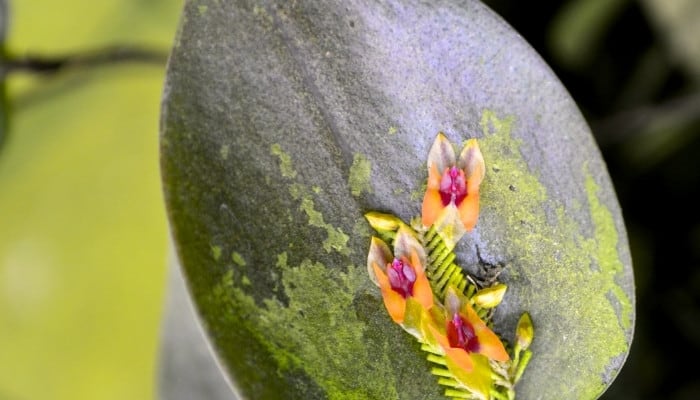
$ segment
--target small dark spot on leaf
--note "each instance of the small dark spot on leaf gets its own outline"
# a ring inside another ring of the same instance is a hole
[[[514,192],[518,191],[517,190],[517,187],[513,185],[509,185],[509,189]]]
[[[492,170],[497,173],[498,172],[500,171],[500,168],[496,166],[494,166],[493,165]]]
[[[355,26],[355,22],[352,20],[349,21],[349,26],[352,28],[356,27]]]

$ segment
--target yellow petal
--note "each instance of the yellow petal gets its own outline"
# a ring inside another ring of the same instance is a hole
[[[497,285],[479,290],[472,298],[475,304],[483,308],[493,308],[500,304],[502,300],[507,289],[507,286],[504,284],[497,284]]]
[[[444,333],[440,332],[437,327],[433,325],[428,325],[428,329],[437,343],[438,343],[444,354],[446,354],[447,350],[451,348],[448,340]]]
[[[432,338],[432,333],[428,331],[428,326],[433,325],[434,323],[429,313],[422,304],[420,304],[413,296],[406,299],[404,318],[402,326],[406,331],[418,339],[422,343],[430,344],[435,341]]]
[[[443,209],[434,224],[435,229],[442,239],[447,249],[448,250],[452,250],[456,244],[464,235],[467,231],[461,219],[459,209],[452,203]]]
[[[520,318],[516,328],[516,343],[520,350],[524,350],[528,348],[532,341],[534,336],[534,329],[532,321],[530,316],[526,311]]]
[[[478,354],[469,354],[472,367],[469,371],[465,371],[462,367],[458,366],[451,358],[447,358],[447,366],[450,371],[458,382],[477,398],[482,400],[491,399],[490,391],[493,386],[492,370],[487,358]]]
[[[401,223],[400,219],[394,215],[376,212],[369,212],[364,215],[370,225],[370,226],[379,232],[392,232],[396,231]]]

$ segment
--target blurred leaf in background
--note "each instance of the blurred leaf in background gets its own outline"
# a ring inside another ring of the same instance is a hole
[[[52,75],[13,74],[7,83],[11,117],[9,129],[0,152],[0,393],[2,399],[153,399],[167,252],[167,226],[163,207],[158,162],[158,126],[165,60],[158,63],[122,63],[92,67],[75,66]],[[177,0],[151,0],[67,1],[36,0],[11,2],[7,38],[7,52],[15,56],[77,53],[115,44],[151,47],[166,55],[173,41],[182,2]]]

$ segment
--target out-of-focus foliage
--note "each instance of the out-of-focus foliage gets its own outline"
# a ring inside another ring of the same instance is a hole
[[[642,0],[641,2],[651,23],[656,29],[659,36],[668,50],[669,54],[673,61],[679,63],[698,83],[700,80],[700,3],[696,0],[676,0],[672,1],[662,0]]]
[[[0,344],[0,399],[148,399],[153,397],[166,259],[166,227],[159,179],[157,142],[160,101],[165,65],[120,64],[89,69],[74,68],[53,76],[12,75],[7,83],[12,121],[0,156]],[[38,54],[51,56],[74,53],[116,43],[145,45],[168,51],[174,38],[181,2],[176,0],[142,1],[35,0],[11,2],[7,48],[12,55]]]
[[[4,76],[4,68],[0,67],[0,148],[1,150],[5,135],[7,117],[6,106],[6,88]],[[0,64],[5,60],[5,44],[8,15],[7,4],[5,0],[0,0]]]
[[[540,52],[562,80],[586,116],[603,154],[616,189],[627,227],[635,272],[637,299],[637,322],[634,340],[629,358],[617,379],[603,397],[607,400],[634,399],[700,399],[700,386],[695,369],[679,367],[686,362],[700,358],[700,215],[697,210],[700,193],[700,60],[700,2],[693,0],[617,0],[608,2],[597,0],[539,1],[536,13],[530,3],[507,0],[486,0],[487,4],[497,11]],[[563,20],[580,24],[579,30],[568,29]],[[574,56],[575,62],[565,62]]]

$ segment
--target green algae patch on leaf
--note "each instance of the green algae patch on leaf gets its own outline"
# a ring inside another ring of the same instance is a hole
[[[388,212],[407,221],[420,213],[420,201],[426,189],[425,161],[435,134],[442,130],[455,143],[478,137],[488,171],[480,189],[482,208],[476,228],[455,248],[467,269],[486,279],[499,279],[509,287],[494,316],[495,330],[513,333],[521,312],[530,310],[535,330],[532,361],[517,387],[518,399],[591,398],[605,390],[623,364],[631,339],[634,314],[633,283],[624,227],[601,157],[575,104],[544,63],[514,31],[478,1],[401,1],[260,2],[204,0],[186,3],[168,68],[161,119],[161,161],[166,207],[177,252],[194,303],[223,371],[246,398],[324,399],[348,396],[408,399],[444,399],[420,348],[387,317],[372,281],[355,266],[364,265],[370,232],[363,216],[368,211]]]
[[[279,158],[280,165],[280,169],[283,176],[289,178],[296,178],[296,172],[293,167],[291,161],[290,155],[282,150],[280,145],[276,143],[271,146],[271,153]]]
[[[246,266],[247,264],[245,260],[241,254],[235,251],[234,251],[231,256],[232,261],[237,265],[240,266]]]
[[[245,323],[278,365],[281,373],[295,373],[299,376],[308,376],[318,387],[318,398],[338,399],[399,398],[396,392],[394,378],[390,373],[391,367],[389,357],[368,353],[364,343],[367,326],[354,312],[353,293],[363,271],[355,266],[349,266],[347,273],[338,273],[320,264],[305,260],[297,267],[286,265],[287,254],[278,256],[277,268],[281,269],[284,291],[290,300],[285,304],[274,298],[264,300],[264,305],[246,318]],[[240,314],[239,308],[255,309],[255,301],[235,284],[230,271],[223,276],[220,282],[213,288],[211,301],[224,311],[224,318]],[[314,392],[310,391],[307,398],[314,398]],[[330,362],[335,368],[323,368]],[[229,351],[239,351],[234,345]],[[391,346],[387,337],[385,346]],[[332,329],[335,335],[327,334]]]
[[[350,186],[352,195],[356,197],[360,195],[363,191],[368,192],[372,191],[370,182],[371,168],[371,164],[364,155],[357,153],[353,155],[353,162],[350,168],[349,175],[349,186]]]
[[[543,373],[554,366],[563,370],[557,374],[560,380],[536,391],[546,398],[557,395],[569,398],[580,392],[580,398],[596,398],[604,391],[610,378],[607,374],[619,366],[629,350],[633,320],[632,298],[628,287],[619,287],[617,280],[625,282],[624,264],[618,251],[619,237],[611,212],[597,197],[598,186],[589,173],[582,174],[580,185],[585,187],[592,229],[583,229],[572,216],[574,210],[569,210],[549,193],[541,178],[531,173],[521,153],[522,142],[512,137],[511,132],[518,123],[513,116],[500,117],[490,110],[485,110],[482,119],[483,138],[480,142],[486,161],[497,169],[490,172],[482,190],[485,217],[491,229],[496,226],[500,237],[493,240],[504,244],[488,248],[508,265],[502,272],[501,278],[508,283],[509,292],[516,292],[521,304],[514,305],[531,314],[537,333],[532,348],[534,356],[524,376]],[[580,387],[572,386],[575,381]]]

